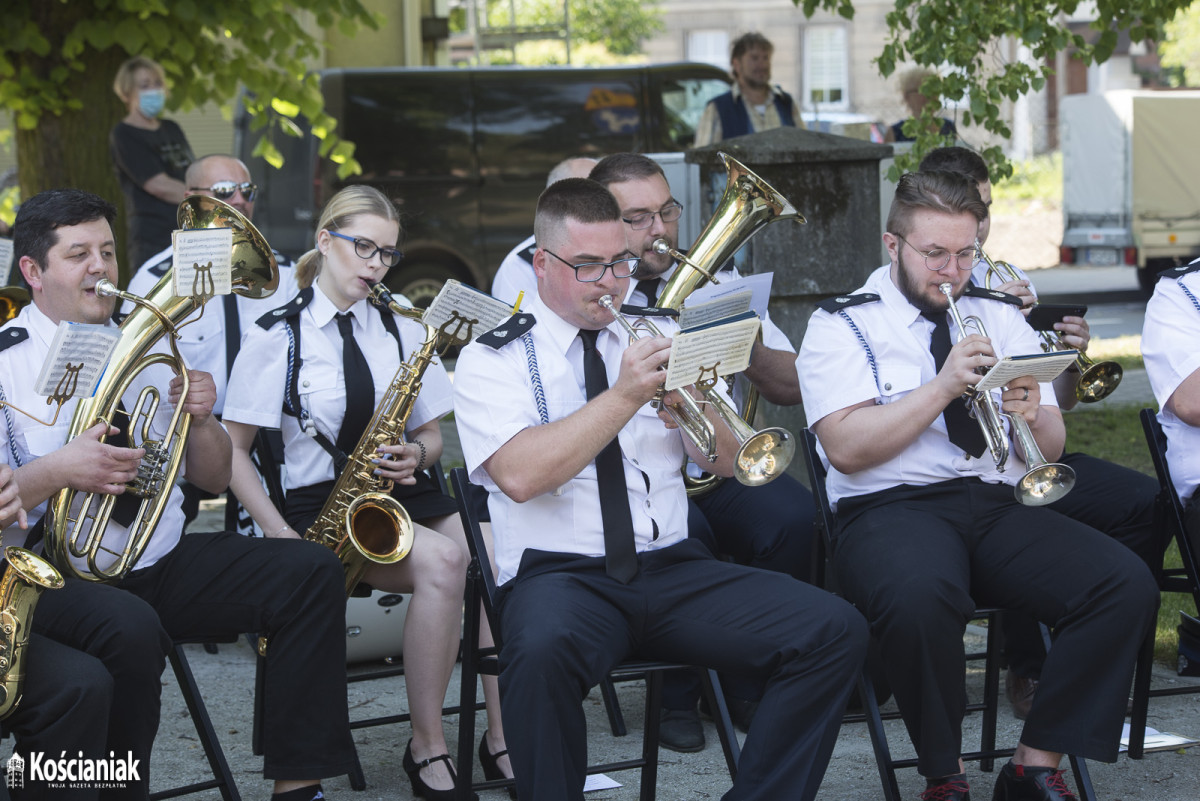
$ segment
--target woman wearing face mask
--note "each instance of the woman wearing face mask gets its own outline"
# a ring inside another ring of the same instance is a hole
[[[160,118],[166,99],[165,74],[162,67],[152,60],[140,56],[129,59],[120,66],[114,81],[113,90],[126,106],[129,112],[110,132],[110,149],[118,179],[125,197],[125,216],[127,228],[126,259],[132,273],[150,257],[169,245],[171,233],[176,227],[176,209],[187,193],[184,178],[185,171],[194,158],[185,134],[176,122]]]

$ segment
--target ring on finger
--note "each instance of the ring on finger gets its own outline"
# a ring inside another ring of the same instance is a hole
[[[1022,401],[1028,401],[1029,397],[1029,392],[1028,388],[1024,388],[1024,395],[1022,399]]]

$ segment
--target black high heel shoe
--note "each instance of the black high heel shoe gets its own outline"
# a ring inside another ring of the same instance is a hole
[[[480,741],[478,753],[479,761],[486,780],[501,780],[511,778],[506,776],[498,764],[499,758],[507,754],[507,749],[501,751],[494,754],[487,748],[486,732]],[[510,785],[505,788],[511,799],[517,799],[517,792],[514,785]]]
[[[420,770],[438,761],[444,761],[452,779],[457,787],[458,778],[449,754],[443,754],[426,759],[418,763],[413,759],[410,740],[403,756],[402,765],[410,780],[413,795],[426,801],[454,801],[457,792],[454,788],[443,790],[436,790],[429,787],[420,776]],[[477,794],[471,792],[470,797],[475,801],[479,801]]]

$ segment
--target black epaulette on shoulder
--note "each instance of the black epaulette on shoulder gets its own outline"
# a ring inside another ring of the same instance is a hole
[[[1023,305],[1021,299],[1017,296],[991,289],[987,289],[973,284],[968,284],[962,295],[971,297],[996,300],[1004,302],[1020,307]]]
[[[477,341],[494,349],[498,349],[515,340],[533,328],[536,321],[533,315],[528,313],[519,313],[511,316],[504,322],[490,331],[478,337]]]
[[[148,272],[158,278],[162,278],[173,265],[173,255],[168,255],[161,261],[147,268]]]
[[[1177,278],[1190,273],[1200,271],[1200,258],[1188,264],[1176,266],[1158,273],[1158,278]]]
[[[537,247],[536,242],[518,252],[519,257],[532,266]]]
[[[676,318],[680,315],[677,309],[641,306],[628,304],[620,306],[620,313],[627,316],[648,317],[669,317]]]
[[[28,339],[29,334],[26,328],[13,326],[0,330],[0,352],[5,350]]]
[[[302,290],[288,303],[263,315],[256,322],[263,330],[268,330],[279,321],[295,315],[304,309],[313,299],[314,291],[311,286]]]
[[[861,293],[850,295],[840,295],[825,299],[817,304],[818,308],[829,313],[835,313],[839,310],[880,300],[880,295],[873,293]]]

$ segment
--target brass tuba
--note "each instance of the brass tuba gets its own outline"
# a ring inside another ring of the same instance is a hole
[[[1114,361],[1095,362],[1081,350],[1073,363],[1079,375],[1075,390],[1075,396],[1080,402],[1091,403],[1104,399],[1117,388],[1123,376],[1123,369],[1120,364]],[[984,285],[990,290],[993,276],[1002,282],[1018,281],[1022,278],[1007,261],[993,261],[985,252],[979,251],[987,266]],[[1057,337],[1048,331],[1039,331],[1046,352],[1064,349],[1061,337]]]
[[[134,567],[150,540],[164,510],[183,461],[191,419],[183,410],[183,399],[175,407],[166,436],[161,441],[149,440],[150,426],[161,399],[161,392],[153,386],[142,390],[122,427],[133,445],[135,432],[145,452],[136,477],[124,490],[142,499],[124,543],[103,542],[117,496],[62,489],[51,498],[47,511],[46,554],[62,570],[82,579],[116,582]],[[183,377],[183,397],[188,391],[187,370],[177,348],[178,331],[190,315],[203,308],[211,294],[174,296],[170,270],[145,298],[121,290],[103,278],[96,286],[97,294],[128,300],[137,306],[120,325],[120,340],[93,396],[79,400],[68,433],[68,441],[101,421],[117,427],[118,407],[124,394],[143,370],[162,363]],[[217,199],[190,195],[179,207],[177,217],[181,229],[233,228],[233,292],[252,299],[269,296],[278,285],[278,267],[270,246],[254,226],[234,208]],[[149,353],[165,335],[171,353]],[[84,559],[84,567],[73,563]]]
[[[671,255],[678,263],[677,269],[665,286],[657,302],[657,307],[679,310],[688,296],[696,289],[711,281],[716,282],[715,274],[737,251],[766,225],[777,221],[790,220],[805,224],[806,220],[782,194],[740,162],[724,152],[718,152],[727,171],[727,182],[721,198],[709,221],[693,243],[687,254],[673,248],[664,240],[656,240],[652,246],[657,252]],[[715,487],[722,479],[708,474],[696,479],[685,473],[684,479],[689,496],[699,495]],[[744,424],[753,422],[757,410],[758,390],[747,382],[744,400],[739,415]],[[767,483],[758,479],[754,483]],[[786,461],[779,472],[786,468]]]
[[[0,582],[0,720],[4,719],[15,710],[21,700],[25,657],[34,610],[44,589],[60,589],[64,583],[62,576],[53,566],[32,552],[16,546],[8,546],[5,550],[6,567]]]
[[[343,564],[346,592],[349,597],[370,563],[387,564],[398,562],[407,556],[413,546],[414,530],[410,516],[400,503],[390,495],[394,482],[374,476],[375,466],[372,461],[379,446],[403,443],[405,429],[421,387],[422,376],[435,357],[439,339],[438,330],[426,325],[426,339],[422,346],[400,365],[317,518],[304,534],[304,538],[331,548]],[[382,284],[377,282],[370,287],[372,302],[410,319],[420,320],[422,311],[400,306]]]

